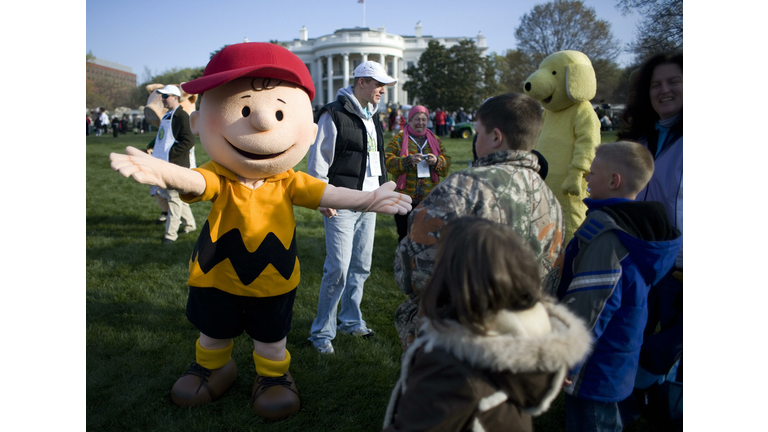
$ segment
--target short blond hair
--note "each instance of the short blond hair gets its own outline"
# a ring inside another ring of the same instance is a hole
[[[627,141],[620,141],[612,143],[604,143],[599,145],[596,149],[595,158],[610,166],[610,168],[620,173],[623,181],[631,192],[635,194],[639,193],[647,184],[650,180],[654,171],[654,160],[652,155],[647,148],[635,142]]]

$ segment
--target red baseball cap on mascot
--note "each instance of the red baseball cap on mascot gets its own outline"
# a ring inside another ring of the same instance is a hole
[[[182,84],[183,91],[192,94],[199,94],[240,77],[257,77],[270,78],[288,81],[302,87],[308,93],[310,100],[314,99],[315,91],[311,76],[305,64],[294,54],[285,48],[271,43],[247,42],[227,46],[212,57],[205,69],[202,77]]]

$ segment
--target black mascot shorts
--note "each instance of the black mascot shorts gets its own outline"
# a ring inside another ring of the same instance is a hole
[[[213,288],[202,288],[190,286],[186,312],[187,318],[200,332],[212,338],[219,339],[228,339],[237,337],[245,331],[251,338],[264,343],[270,343],[277,342],[285,338],[290,330],[292,315],[292,310],[295,298],[296,289],[284,294],[272,297],[248,297],[235,295]]]

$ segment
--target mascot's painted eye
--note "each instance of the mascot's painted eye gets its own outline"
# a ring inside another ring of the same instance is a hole
[[[556,75],[556,71],[554,71],[553,70],[552,75]]]
[[[282,121],[284,116],[283,117],[283,112],[280,110],[279,109],[276,113],[276,118],[278,121]]]
[[[244,106],[246,107],[243,107],[242,112],[243,117],[248,117],[250,113],[250,108],[248,106]]]

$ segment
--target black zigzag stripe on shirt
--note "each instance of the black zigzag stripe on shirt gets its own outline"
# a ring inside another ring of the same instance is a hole
[[[285,249],[282,243],[275,234],[271,232],[267,234],[263,241],[254,252],[249,252],[245,246],[239,229],[235,228],[225,233],[215,242],[211,242],[209,224],[206,220],[192,254],[192,261],[197,260],[203,273],[207,273],[218,264],[228,258],[242,283],[248,285],[254,281],[270,263],[274,266],[284,279],[288,280],[293,272],[297,257],[296,234],[295,228],[289,249]]]

